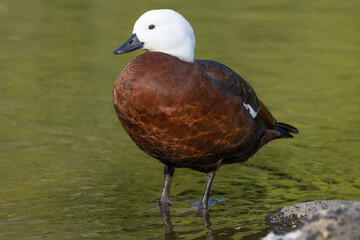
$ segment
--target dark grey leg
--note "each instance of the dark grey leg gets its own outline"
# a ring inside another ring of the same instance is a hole
[[[208,204],[209,196],[210,191],[212,182],[215,176],[215,171],[212,171],[206,174],[207,176],[207,183],[204,195],[201,206],[203,208],[208,208]]]
[[[164,182],[163,189],[160,200],[160,205],[167,205],[171,206],[174,205],[170,200],[170,190],[172,178],[174,174],[175,169],[176,168],[165,165],[164,170]]]

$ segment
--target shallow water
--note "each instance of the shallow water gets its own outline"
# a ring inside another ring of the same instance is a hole
[[[180,2],[154,1],[121,2],[112,0],[100,1],[85,1],[5,0],[0,3],[0,74],[0,239],[257,239],[267,234],[266,215],[279,207],[317,199],[360,200],[359,126],[360,120],[360,46],[359,17],[360,3],[356,1],[275,1],[263,0],[247,2],[232,1]],[[216,60],[232,68],[250,82],[259,96],[268,106],[278,120],[293,124],[302,132],[293,139],[274,141],[263,148],[246,163],[221,167],[212,186],[211,199],[220,201],[210,207],[209,215],[202,216],[192,205],[201,199],[205,185],[205,174],[179,168],[175,173],[171,196],[176,205],[162,215],[157,205],[163,181],[162,164],[144,154],[132,142],[122,129],[113,110],[111,95],[114,80],[126,63],[142,51],[138,51],[125,55],[113,56],[112,50],[130,37],[134,21],[145,11],[154,8],[171,8],[180,12],[192,23],[197,39],[196,58]]]

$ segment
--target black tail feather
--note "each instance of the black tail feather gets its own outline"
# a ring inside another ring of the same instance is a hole
[[[285,123],[277,122],[275,124],[275,129],[281,133],[280,138],[291,138],[293,137],[290,133],[298,134],[299,132],[299,130],[293,126],[290,125]]]

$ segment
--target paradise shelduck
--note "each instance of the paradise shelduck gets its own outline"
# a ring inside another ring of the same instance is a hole
[[[277,122],[268,109],[257,97],[252,87],[241,77],[231,69],[217,62],[209,60],[194,60],[195,37],[191,25],[183,16],[173,10],[162,9],[145,12],[135,23],[131,37],[122,45],[114,50],[114,54],[120,54],[139,49],[147,50],[147,52],[138,56],[127,64],[116,80],[113,92],[113,101],[116,113],[124,129],[140,149],[165,164],[164,173],[164,185],[159,205],[173,205],[169,198],[171,181],[176,168],[188,168],[207,174],[207,183],[201,206],[207,209],[210,189],[216,170],[223,165],[245,161],[254,154],[264,145],[273,139],[293,137],[290,133],[299,133],[296,128],[288,124]]]

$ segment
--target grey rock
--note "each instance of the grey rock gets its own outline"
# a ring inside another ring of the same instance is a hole
[[[269,215],[268,220],[269,224],[277,229],[276,232],[283,231],[283,233],[295,228],[301,227],[301,228],[292,232],[282,235],[277,235],[272,232],[267,235],[263,240],[300,240],[305,239],[318,240],[323,239],[340,240],[351,240],[356,239],[360,240],[360,202],[354,201],[343,201],[337,200],[331,201],[325,200],[327,201],[316,201],[297,204],[277,210],[273,213]]]

